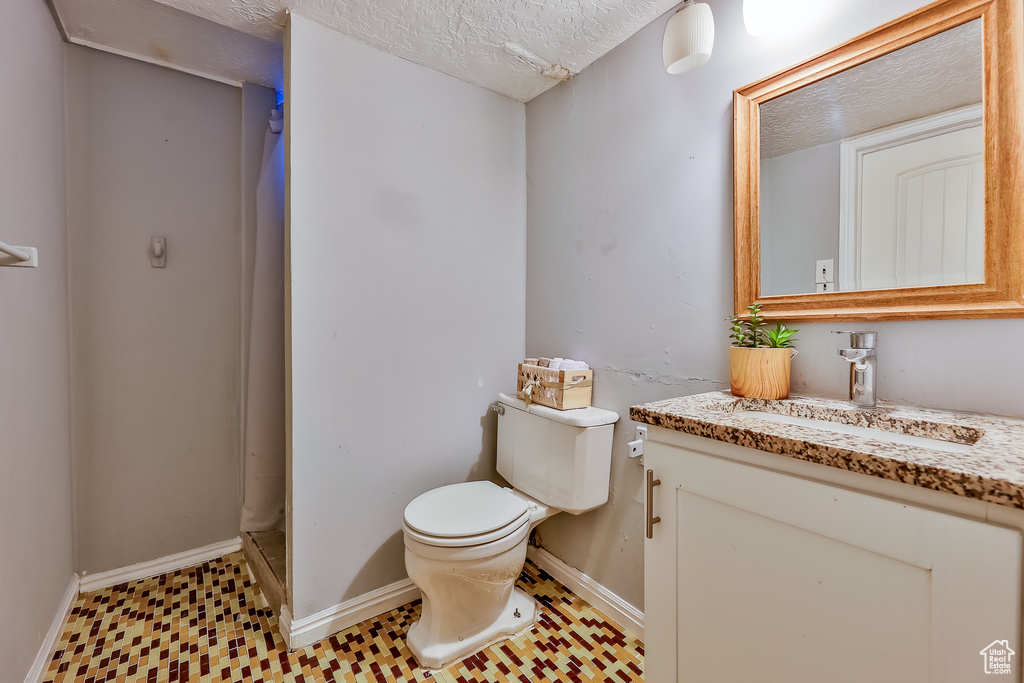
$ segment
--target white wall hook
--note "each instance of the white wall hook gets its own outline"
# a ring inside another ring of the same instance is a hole
[[[33,247],[23,247],[10,245],[0,241],[0,267],[29,267],[33,268],[38,266],[37,249]]]

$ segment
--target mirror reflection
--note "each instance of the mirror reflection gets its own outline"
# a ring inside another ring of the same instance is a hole
[[[982,26],[979,18],[760,105],[760,197],[761,293],[765,296],[984,282],[984,136],[982,124]]]

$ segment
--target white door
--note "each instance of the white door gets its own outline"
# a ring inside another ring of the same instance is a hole
[[[932,134],[927,131],[928,122],[919,121],[842,143],[844,158],[856,157],[855,178],[844,177],[841,193],[841,215],[851,221],[850,234],[840,238],[841,289],[876,289],[984,282],[984,137],[980,119],[967,127]],[[862,151],[851,153],[849,146]]]
[[[980,651],[994,641],[1005,640],[1018,652],[1021,538],[1018,532],[651,442],[644,457],[662,484],[655,488],[653,513],[662,517],[646,546],[645,629],[647,634],[645,679],[647,683],[760,681],[787,683],[854,682],[891,683],[989,681]],[[1015,674],[999,680],[1019,680]]]

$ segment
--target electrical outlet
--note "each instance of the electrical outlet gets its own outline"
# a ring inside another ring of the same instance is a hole
[[[834,269],[834,259],[829,259],[816,261],[815,283],[834,283],[834,277],[833,273]]]

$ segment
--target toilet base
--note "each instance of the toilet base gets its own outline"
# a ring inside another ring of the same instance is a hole
[[[538,609],[536,601],[519,588],[515,587],[505,608],[499,616],[491,625],[475,635],[458,641],[426,644],[420,643],[417,634],[418,622],[411,626],[406,637],[406,643],[417,659],[421,667],[429,669],[442,669],[453,663],[505,639],[516,636],[532,628],[537,621]]]

